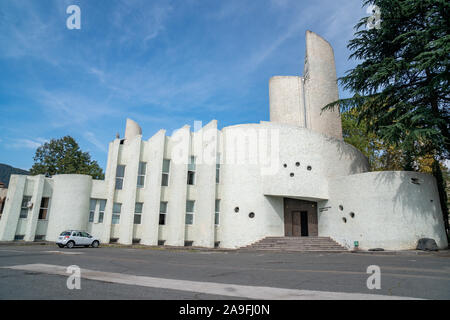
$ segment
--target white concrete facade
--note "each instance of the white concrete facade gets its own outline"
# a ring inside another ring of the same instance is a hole
[[[113,241],[123,244],[139,243],[147,245],[185,246],[236,248],[245,246],[268,236],[282,236],[286,235],[285,198],[309,201],[318,219],[318,235],[331,237],[350,249],[357,240],[360,248],[414,249],[419,238],[434,238],[440,248],[446,248],[447,244],[436,183],[432,176],[413,172],[369,172],[368,161],[360,151],[343,142],[339,111],[320,112],[322,107],[338,98],[333,50],[326,40],[311,32],[307,32],[307,58],[304,77],[275,77],[270,80],[270,97],[271,121],[227,127],[219,131],[216,120],[193,132],[188,125],[167,136],[163,129],[148,140],[143,140],[141,127],[131,119],[127,121],[124,139],[117,138],[110,143],[105,180],[99,181],[82,175],[61,175],[48,178],[41,176],[12,176],[0,224],[0,241],[45,239],[54,242],[58,234],[66,229],[85,229],[105,243]],[[48,202],[48,211],[41,206]]]

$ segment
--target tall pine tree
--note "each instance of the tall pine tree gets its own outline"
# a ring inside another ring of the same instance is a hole
[[[356,31],[354,39],[350,41],[348,47],[352,52],[350,58],[357,59],[360,63],[339,80],[344,88],[355,93],[353,97],[339,100],[324,107],[326,109],[340,106],[342,111],[354,111],[360,121],[365,123],[367,132],[374,133],[384,141],[403,151],[403,168],[407,170],[415,169],[415,161],[421,157],[432,155],[436,159],[433,172],[439,183],[439,161],[449,159],[450,151],[449,113],[450,93],[450,2],[446,0],[364,0],[363,6],[374,6],[379,9],[381,21],[373,28],[367,28],[368,22],[373,22],[371,17],[362,18],[355,27]],[[445,187],[443,183],[438,185],[441,196],[445,193]],[[448,219],[448,208],[443,205],[444,219]]]

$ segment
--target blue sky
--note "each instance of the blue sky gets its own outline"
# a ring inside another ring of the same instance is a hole
[[[326,38],[334,46],[338,76],[355,66],[355,61],[348,61],[349,52],[346,45],[353,36],[354,26],[360,18],[367,15],[361,0],[94,0],[0,0],[0,162],[28,170],[32,166],[35,149],[45,141],[70,135],[105,169],[108,143],[113,140],[117,132],[123,136],[126,118],[132,118],[141,125],[146,140],[163,127],[168,133],[187,124],[193,125],[196,120],[206,123],[217,118],[220,127],[269,119],[268,80],[275,75],[302,75],[305,50],[305,31],[311,30]],[[67,6],[77,4],[81,9],[81,30],[70,30],[66,28]],[[349,96],[348,92],[341,92],[341,96]]]

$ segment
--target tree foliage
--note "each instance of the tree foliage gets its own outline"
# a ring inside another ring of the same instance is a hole
[[[90,154],[81,150],[77,142],[71,136],[66,136],[60,139],[52,139],[51,141],[44,144],[37,149],[34,158],[35,162],[30,170],[31,175],[43,174],[47,176],[51,176],[59,174],[79,174],[90,175],[95,179],[104,179],[103,171],[99,166],[97,162],[91,159]]]
[[[373,132],[384,141],[403,150],[405,161],[429,154],[448,159],[450,150],[449,121],[450,91],[449,87],[450,69],[450,3],[446,0],[365,0],[364,5],[377,5],[381,12],[381,28],[365,29],[369,17],[361,19],[356,28],[355,38],[349,42],[348,48],[352,51],[351,58],[361,61],[355,68],[347,72],[345,76],[339,79],[345,88],[355,93],[353,97],[337,101],[324,108],[333,108],[340,104],[342,111],[355,109],[359,120],[365,120],[367,132]]]
[[[435,159],[433,154],[415,157],[413,162],[405,159],[405,151],[400,148],[386,142],[381,138],[372,132],[367,132],[367,124],[363,121],[358,121],[358,115],[354,108],[341,114],[344,141],[354,146],[362,152],[368,159],[372,171],[397,171],[404,170],[406,162],[411,162],[412,170],[430,174],[433,174],[433,166]],[[440,165],[444,173],[448,170],[442,160]]]
[[[352,52],[350,58],[360,61],[358,65],[339,80],[345,89],[354,92],[353,97],[336,101],[323,108],[328,109],[340,106],[342,113],[352,111],[351,115],[356,117],[358,126],[366,132],[368,141],[349,141],[360,145],[373,164],[385,157],[389,164],[398,163],[405,170],[430,171],[437,179],[444,219],[448,230],[448,213],[445,181],[442,177],[442,160],[450,158],[450,136],[449,132],[450,118],[449,106],[450,100],[450,2],[446,0],[364,0],[363,6],[373,5],[379,8],[381,15],[381,21],[376,28],[365,28],[371,17],[362,18],[356,26],[355,38],[347,45]],[[380,153],[378,148],[380,142],[386,143]]]

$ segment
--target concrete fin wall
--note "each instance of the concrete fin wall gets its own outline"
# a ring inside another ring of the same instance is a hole
[[[33,208],[29,212],[24,240],[27,241],[34,241],[36,233],[36,229],[38,221],[39,214],[42,196],[44,187],[44,182],[45,178],[43,175],[39,175],[31,178],[35,180],[33,193],[32,198]]]
[[[142,136],[138,135],[130,139],[125,141],[125,145],[123,145],[123,152],[121,154],[121,164],[125,164],[125,175],[122,189],[127,191],[121,193],[122,197],[117,201],[122,204],[120,216],[119,231],[119,243],[128,245],[132,244],[135,208],[137,189],[137,181],[141,150]]]
[[[217,148],[218,133],[217,128],[217,121],[213,120],[199,131],[194,134],[193,149],[193,153],[196,158],[196,179],[195,184],[196,192],[194,220],[194,225],[186,227],[194,229],[192,241],[193,240],[196,246],[209,247],[214,247],[214,220],[216,192],[216,170]]]
[[[165,138],[165,130],[161,130],[148,141],[149,147],[149,152],[146,158],[148,160],[147,165],[147,178],[146,187],[144,191],[144,196],[145,202],[143,210],[142,223],[142,231],[141,244],[148,245],[158,245],[158,239],[159,215],[160,208],[161,187],[163,160],[164,156]]]
[[[0,221],[0,241],[13,241],[18,223],[22,201],[27,177],[20,175],[12,175],[10,181],[5,205],[1,220]]]
[[[171,151],[171,159],[169,179],[169,195],[168,212],[166,222],[166,226],[168,236],[165,244],[171,246],[184,246],[185,226],[186,205],[187,193],[187,171],[191,138],[190,127],[186,126],[174,132],[170,139],[174,146],[174,147]]]

